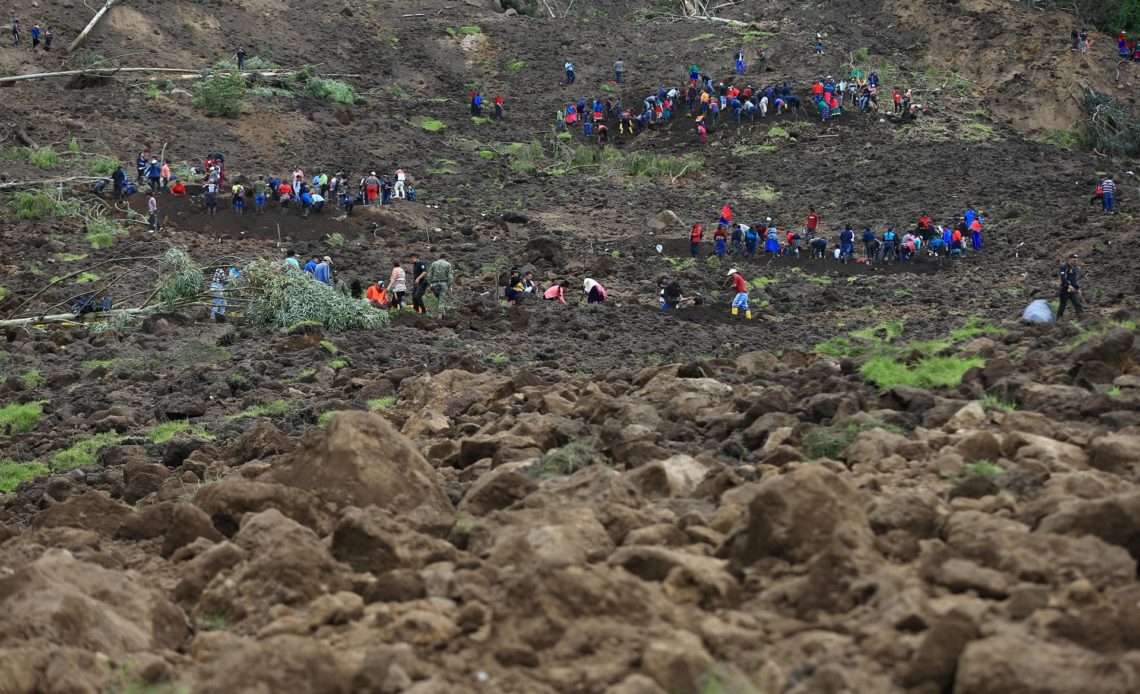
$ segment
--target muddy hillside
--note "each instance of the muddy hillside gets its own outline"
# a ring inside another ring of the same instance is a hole
[[[886,692],[1008,694],[1140,691],[1140,374],[1136,158],[1095,150],[1082,105],[1088,89],[1100,95],[1119,145],[1134,133],[1139,65],[1117,62],[1116,35],[1090,31],[1088,52],[1069,49],[1076,18],[999,0],[723,3],[710,18],[682,16],[694,3],[537,0],[394,3],[118,0],[70,52],[95,11],[80,2],[15,0],[21,43],[6,26],[0,45],[0,590],[0,692],[267,692],[707,694]],[[353,296],[402,275],[410,291],[417,257],[434,267],[424,313]],[[347,180],[348,197],[400,170],[409,196],[346,207],[335,188],[307,210],[322,175]],[[684,103],[691,65],[727,92],[716,116]],[[810,92],[856,78],[860,86],[823,117]],[[187,187],[150,194],[140,152]],[[727,90],[765,94],[773,99],[737,117]],[[286,182],[277,192],[259,212],[252,194],[270,177]],[[1037,300],[1061,319],[1031,324],[1021,314]],[[661,310],[662,278],[680,285],[681,305]],[[529,273],[537,292],[514,295],[511,268]],[[859,88],[874,75],[879,100],[860,109]],[[112,178],[121,162],[131,195],[118,198]],[[714,237],[725,213],[742,239]],[[233,186],[249,191],[239,213]],[[853,257],[840,254],[850,226]]]

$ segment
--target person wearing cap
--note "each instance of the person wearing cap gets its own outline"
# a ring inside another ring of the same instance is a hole
[[[398,310],[403,309],[403,301],[407,290],[406,275],[404,270],[398,260],[393,260],[391,273],[388,284],[388,288],[391,295],[391,305]]]
[[[735,292],[735,296],[732,302],[731,309],[731,315],[738,316],[743,309],[746,320],[752,318],[748,300],[748,284],[740,274],[738,270],[734,268],[728,271],[729,283]]]
[[[1078,316],[1085,311],[1081,300],[1082,292],[1079,281],[1077,262],[1080,257],[1076,254],[1071,254],[1066,263],[1062,264],[1060,271],[1060,292],[1057,316],[1058,320],[1063,316],[1067,303],[1071,302]]]
[[[160,183],[162,175],[161,172],[161,165],[156,158],[151,158],[146,170],[148,182],[152,194],[158,191],[161,187]]]
[[[316,280],[328,286],[332,286],[332,282],[331,271],[332,261],[329,256],[324,256],[321,260],[314,268],[313,275]]]
[[[703,236],[703,228],[699,221],[694,221],[690,233],[690,245],[691,257],[695,259],[699,257],[700,253],[700,246]]]
[[[385,282],[381,280],[377,280],[374,284],[368,287],[365,298],[374,305],[380,308],[387,308],[389,304],[388,295],[387,291],[385,287]]]

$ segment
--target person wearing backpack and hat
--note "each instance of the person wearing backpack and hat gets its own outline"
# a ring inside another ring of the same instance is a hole
[[[738,316],[743,309],[746,320],[752,317],[749,305],[748,288],[748,284],[740,274],[738,270],[734,268],[728,271],[729,284],[735,292],[735,296],[732,302],[731,311],[731,316]]]

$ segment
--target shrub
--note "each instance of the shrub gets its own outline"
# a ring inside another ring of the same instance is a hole
[[[172,248],[167,251],[162,260],[162,279],[158,287],[158,296],[166,307],[173,307],[183,302],[196,298],[202,291],[204,276],[202,269],[182,250],[176,248]]]
[[[5,430],[11,435],[32,431],[38,423],[43,413],[42,405],[47,401],[34,401],[27,403],[12,403],[0,409],[0,430]]]
[[[317,422],[318,426],[326,426],[330,422],[332,418],[340,412],[339,410],[328,410],[330,411],[323,412],[318,418]]]
[[[24,147],[19,150],[19,154],[21,159],[39,168],[44,169],[50,168],[58,164],[60,160],[58,153],[49,147],[44,147],[32,148]]]
[[[520,72],[525,68],[526,62],[519,59],[510,59],[506,64],[506,69],[510,72]]]
[[[328,361],[328,366],[334,370],[338,370],[345,367],[349,364],[349,360],[345,358],[339,358]]]
[[[298,272],[282,272],[280,264],[262,260],[252,264],[243,271],[244,284],[242,290],[249,301],[244,314],[255,322],[265,327],[283,328],[304,321],[315,321],[332,330],[349,330],[367,328],[386,327],[389,323],[388,313],[376,308],[365,300],[351,298]]]
[[[327,243],[334,248],[342,248],[346,243],[345,237],[338,232],[330,235],[327,240]]]
[[[210,116],[233,118],[241,115],[246,88],[245,78],[239,73],[223,74],[215,71],[210,77],[195,86],[196,96],[193,102],[194,107],[202,109]]]
[[[118,161],[110,157],[100,155],[92,158],[87,162],[87,169],[92,175],[110,177],[114,172],[119,163]]]
[[[962,468],[963,476],[967,478],[980,477],[995,477],[1003,475],[1005,471],[1002,467],[992,461],[983,459],[964,464]]]
[[[49,472],[48,468],[41,463],[36,461],[23,462],[6,459],[0,459],[0,493],[9,493],[13,491],[21,484],[32,480]]]
[[[306,82],[303,89],[304,95],[311,99],[351,105],[357,103],[358,97],[353,87],[342,81],[319,78],[315,78]]]
[[[115,244],[116,236],[128,233],[120,221],[108,219],[99,215],[89,216],[85,222],[85,238],[94,250],[98,250],[110,247]]]
[[[116,432],[105,432],[80,440],[69,448],[54,455],[51,461],[51,467],[55,470],[70,470],[93,464],[97,454],[102,448],[120,443],[124,438]]]
[[[14,201],[17,217],[21,219],[35,220],[59,214],[60,208],[58,202],[48,194],[43,192],[21,192],[15,192]]]

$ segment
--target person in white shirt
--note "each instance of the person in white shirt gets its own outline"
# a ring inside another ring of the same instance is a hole
[[[404,170],[397,165],[395,172],[395,183],[394,194],[396,198],[406,199],[405,184],[406,178],[406,174]]]

